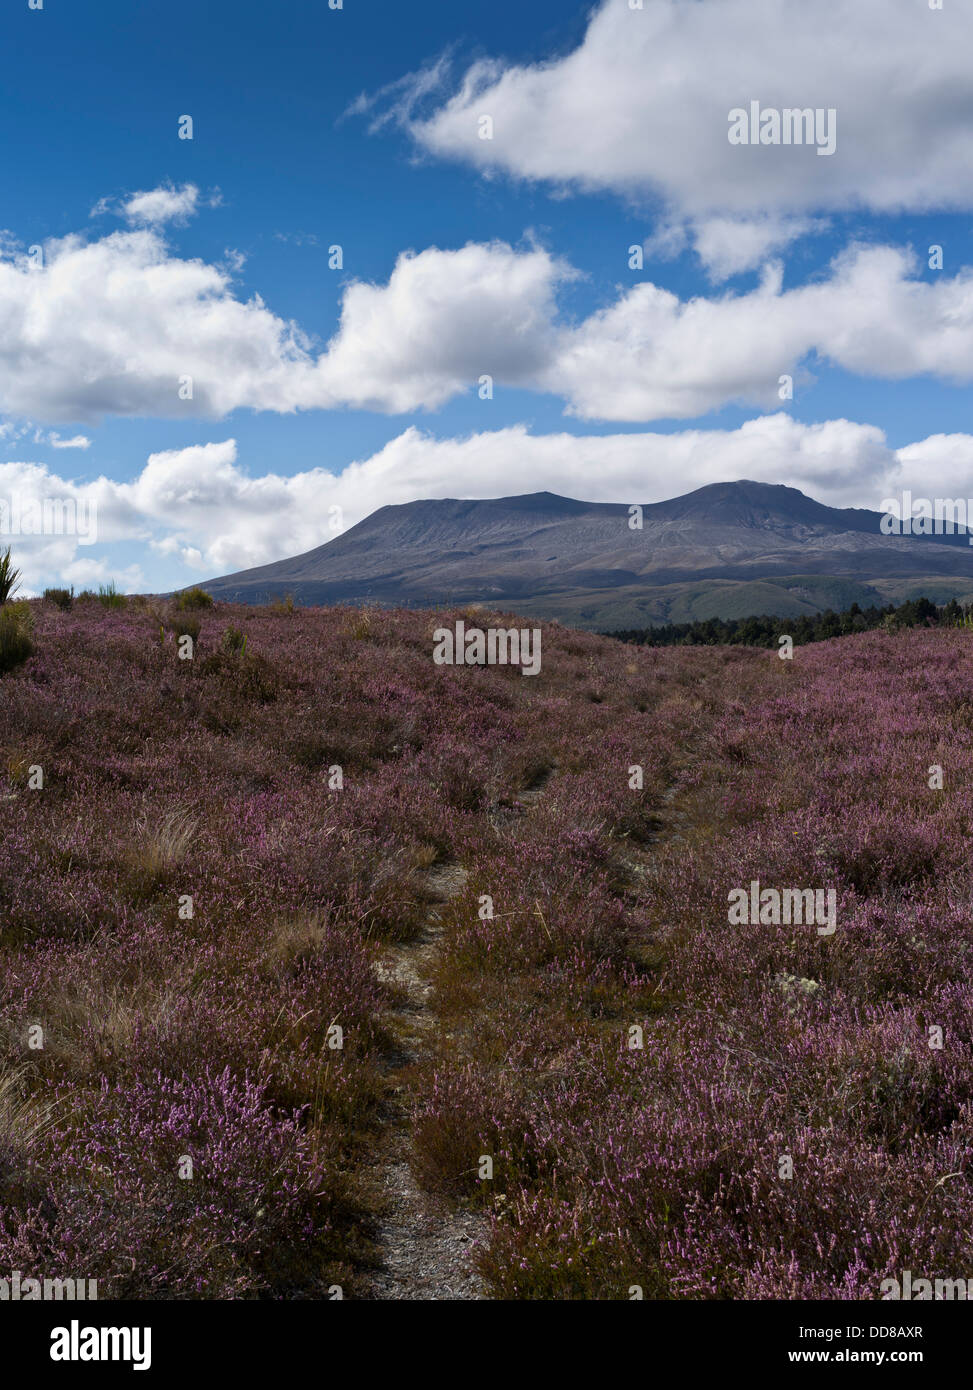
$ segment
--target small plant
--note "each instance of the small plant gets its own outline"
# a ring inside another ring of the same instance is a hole
[[[197,585],[177,594],[174,600],[175,610],[182,611],[213,608],[214,600],[210,594]]]
[[[104,608],[125,608],[127,600],[125,596],[118,591],[113,579],[105,586],[99,586],[97,598]]]
[[[76,596],[76,601],[80,603],[88,603],[97,601],[99,596],[92,589],[84,589]]]
[[[224,631],[221,644],[223,650],[233,655],[242,656],[246,649],[247,637],[240,629],[231,626]]]
[[[44,600],[63,610],[70,610],[74,600],[74,592],[73,587],[69,590],[64,588],[46,588],[43,595]]]
[[[32,633],[33,621],[27,602],[6,603],[0,610],[0,674],[7,672],[26,661],[33,651]]]
[[[13,568],[9,546],[4,553],[0,553],[0,604],[6,603],[16,590],[20,576],[20,572]]]
[[[365,640],[370,636],[372,625],[372,614],[370,609],[363,608],[354,617],[349,627],[350,634],[354,640]]]
[[[198,616],[185,613],[172,620],[171,627],[177,639],[186,636],[191,637],[194,643],[198,641],[201,629],[201,621]]]
[[[278,615],[293,615],[295,611],[295,602],[293,594],[288,594],[281,600],[274,600],[269,605],[270,611]]]
[[[245,701],[254,700],[263,704],[271,703],[277,699],[280,682],[274,667],[259,653],[236,651],[228,647],[224,641],[220,648],[206,657],[199,668],[199,674],[202,678],[213,681],[215,687],[221,687],[224,693],[235,701]]]
[[[128,889],[138,901],[147,899],[157,892],[169,873],[184,861],[197,836],[198,822],[187,807],[173,809],[163,817],[151,821],[145,814],[136,825],[136,836],[123,857],[128,874]]]

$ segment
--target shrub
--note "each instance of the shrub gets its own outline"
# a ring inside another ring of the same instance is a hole
[[[254,701],[264,704],[272,703],[278,697],[279,681],[277,673],[269,661],[259,654],[235,655],[224,648],[207,656],[200,666],[199,674],[204,678],[213,680],[217,687],[235,700]]]
[[[213,608],[214,600],[210,594],[197,585],[177,594],[174,599],[174,607],[178,611]]]
[[[247,637],[240,629],[231,626],[224,631],[221,644],[223,650],[234,655],[243,655],[246,649]]]
[[[114,580],[110,580],[107,586],[99,586],[97,598],[105,608],[124,608],[127,602],[126,597],[117,590]]]
[[[73,585],[70,590],[63,588],[46,588],[43,595],[44,600],[53,604],[63,610],[71,610],[74,598]]]
[[[349,626],[349,632],[354,640],[366,640],[371,635],[372,621],[372,614],[370,609],[366,607],[360,610],[352,619]]]
[[[6,603],[16,590],[21,573],[13,568],[9,546],[4,553],[0,553],[0,604]]]
[[[28,659],[34,649],[32,639],[32,619],[29,608],[26,602],[4,605],[0,610],[0,673],[8,672]]]
[[[201,629],[201,619],[195,615],[183,614],[171,621],[171,627],[177,638],[187,635],[191,637],[194,643],[198,640]]]
[[[184,861],[197,836],[198,821],[185,806],[171,810],[163,818],[151,822],[144,816],[137,826],[137,838],[121,857],[126,874],[125,882],[131,896],[137,901],[148,899],[161,887],[169,873]]]

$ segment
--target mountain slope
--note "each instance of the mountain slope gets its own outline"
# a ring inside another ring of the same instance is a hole
[[[973,592],[973,554],[965,534],[935,537],[882,536],[877,511],[829,508],[791,487],[741,481],[712,484],[677,498],[643,506],[641,530],[629,527],[629,505],[578,501],[546,492],[492,500],[425,500],[381,508],[343,535],[302,555],[206,582],[205,587],[220,600],[257,603],[292,592],[300,604],[369,603],[416,606],[477,602],[589,626],[624,625],[631,620],[664,621],[691,611],[694,617],[739,615],[739,611],[814,612],[840,601],[881,602],[904,586],[962,596]]]

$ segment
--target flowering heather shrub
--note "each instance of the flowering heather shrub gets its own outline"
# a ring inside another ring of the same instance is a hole
[[[436,909],[443,931],[433,982],[437,1021],[410,1076],[417,1176],[430,1189],[487,1213],[491,1234],[478,1259],[493,1294],[517,1298],[648,1297],[875,1298],[880,1279],[905,1267],[931,1276],[973,1273],[973,1040],[973,881],[966,852],[973,815],[973,658],[965,631],[873,632],[800,649],[790,663],[752,648],[641,649],[546,625],[541,673],[433,665],[432,633],[450,614],[199,608],[195,658],[181,661],[164,612],[88,604],[35,606],[35,655],[0,682],[0,1267],[101,1278],[107,1293],[130,1297],[324,1297],[332,1284],[363,1292],[390,1097],[389,991],[374,967],[390,943],[412,941],[428,918],[430,868],[462,864],[466,882]],[[768,886],[835,888],[838,930],[824,938],[811,926],[730,924],[727,894],[755,879]]]
[[[228,1068],[218,1075],[206,1069],[191,1079],[151,1073],[115,1087],[105,1083],[89,1101],[84,1128],[66,1152],[53,1147],[58,1128],[52,1123],[33,1146],[33,1163],[57,1165],[63,1180],[59,1191],[6,1220],[0,1234],[0,1260],[6,1268],[83,1268],[120,1296],[247,1296],[260,1291],[284,1296],[317,1273],[317,1246],[326,1240],[328,1227],[320,1212],[321,1170],[300,1112],[280,1117],[265,1102],[263,1086],[245,1077],[235,1078]],[[71,1109],[77,1099],[74,1085],[52,1087],[54,1111]],[[179,1175],[189,1160],[192,1178]]]
[[[444,1048],[430,1070],[418,1133],[428,1163],[443,1184],[463,1173],[459,1154],[442,1154],[444,1129],[464,1113],[473,1129],[461,1147],[495,1155],[495,1177],[481,1196],[493,1212],[493,1236],[482,1265],[495,1291],[509,1297],[625,1297],[634,1283],[649,1297],[877,1297],[881,1279],[903,1268],[962,1273],[973,1267],[973,1044],[969,1022],[973,995],[972,881],[965,854],[973,810],[973,753],[968,712],[973,660],[963,635],[918,632],[893,638],[875,633],[807,649],[791,663],[714,651],[710,664],[664,662],[676,688],[694,676],[695,706],[656,705],[670,732],[666,796],[655,800],[661,839],[645,847],[606,768],[643,760],[635,742],[615,761],[598,746],[599,773],[559,797],[571,758],[586,745],[583,706],[561,712],[553,755],[560,768],[533,823],[550,848],[514,835],[477,867],[481,882],[508,885],[496,907],[526,914],[478,923],[458,907],[439,983],[467,1040],[461,1061]],[[766,884],[836,887],[839,929],[827,939],[808,927],[728,924],[727,893],[754,878]],[[541,899],[553,938],[547,945],[524,911],[529,896]],[[597,846],[601,844],[634,871],[628,886],[614,881]],[[628,1050],[628,1028],[643,1031],[642,1050]],[[942,790],[930,786],[934,764],[945,769]],[[779,1176],[782,1155],[793,1163],[793,1178]],[[944,1045],[930,1047],[930,1030],[939,1028]]]

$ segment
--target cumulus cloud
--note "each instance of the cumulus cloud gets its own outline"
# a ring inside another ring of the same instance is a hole
[[[317,366],[317,388],[327,400],[380,410],[403,411],[421,406],[433,409],[474,384],[484,372],[507,382],[528,382],[547,365],[554,342],[555,288],[576,273],[541,248],[518,253],[502,242],[470,245],[456,251],[429,250],[400,256],[387,286],[351,284],[344,297],[339,331]]]
[[[481,170],[582,189],[655,196],[679,216],[750,215],[755,211],[787,214],[862,208],[885,212],[973,206],[973,100],[968,79],[968,54],[973,43],[973,11],[965,4],[933,10],[920,0],[735,0],[647,0],[636,10],[625,0],[607,0],[593,13],[583,40],[574,51],[526,66],[479,60],[463,74],[454,93],[446,99],[440,82],[438,106],[423,118],[400,86],[395,108],[422,148],[436,155],[465,160]],[[728,113],[754,100],[764,107],[837,110],[837,151],[828,159],[807,147],[729,145]],[[492,139],[481,138],[480,116],[493,119]],[[428,97],[430,71],[415,78]]]
[[[123,218],[134,226],[159,227],[167,223],[183,225],[196,213],[200,204],[200,191],[195,184],[176,185],[166,183],[149,190],[143,190],[118,198],[102,197],[91,211],[92,218],[111,213]],[[207,200],[208,206],[217,206],[221,199],[217,189]]]
[[[178,188],[171,185],[163,185],[152,190],[136,192],[128,197],[122,204],[121,213],[132,224],[155,226],[169,222],[184,223],[196,212],[199,198],[199,189],[191,183]]]
[[[878,427],[842,420],[806,425],[781,412],[749,421],[736,429],[582,436],[565,433],[534,436],[523,426],[441,440],[410,427],[373,455],[334,473],[319,467],[287,477],[273,473],[253,476],[240,466],[234,439],[152,454],[138,477],[122,484],[103,477],[83,484],[70,483],[36,463],[0,464],[0,503],[23,514],[55,498],[97,518],[97,534],[83,547],[73,535],[0,535],[13,546],[28,584],[36,590],[51,582],[95,583],[115,574],[130,589],[142,584],[141,567],[112,568],[106,547],[135,541],[158,560],[153,588],[177,587],[203,575],[215,575],[266,563],[315,548],[381,506],[437,496],[493,497],[547,490],[594,501],[653,502],[716,481],[741,479],[790,484],[831,505],[881,508],[881,501],[905,486],[924,496],[964,496],[968,492],[973,435],[935,436],[894,451]]]
[[[837,257],[826,278],[785,291],[780,266],[770,265],[756,288],[744,294],[686,300],[649,282],[639,283],[606,308],[561,334],[548,368],[535,384],[566,397],[571,412],[585,418],[636,420],[695,417],[733,401],[772,407],[779,401],[780,376],[793,375],[813,355],[861,375],[893,379],[929,374],[957,384],[973,379],[973,272],[927,282],[918,278],[915,257],[897,248],[858,246]]]
[[[105,414],[219,418],[240,407],[274,411],[352,406],[393,412],[434,407],[471,386],[483,372],[516,380],[540,369],[549,353],[555,288],[575,273],[541,248],[518,252],[502,243],[402,254],[385,286],[353,282],[345,290],[337,335],[318,356],[299,326],[276,316],[257,295],[244,302],[234,296],[230,267],[175,257],[159,233],[144,228],[87,242],[75,236],[47,243],[43,269],[21,255],[0,260],[0,410],[54,420],[86,421]]]
[[[822,220],[799,217],[780,217],[767,214],[749,217],[713,217],[699,220],[691,230],[696,252],[712,280],[721,281],[764,264],[770,256],[783,250],[800,238],[823,229],[825,224]]]
[[[222,415],[242,404],[258,409],[288,409],[294,405],[295,381],[311,367],[299,331],[267,310],[258,296],[246,302],[235,299],[228,270],[173,256],[159,233],[147,229],[115,233],[91,243],[74,236],[46,244],[44,268],[35,268],[25,257],[0,260],[0,409],[57,421],[89,421],[103,415]],[[180,382],[192,377],[192,400],[180,396]]]
[[[143,228],[88,243],[74,236],[48,245],[42,270],[25,257],[0,258],[0,409],[15,415],[84,422],[104,414],[220,418],[238,408],[283,412],[350,407],[393,413],[438,408],[488,375],[499,385],[558,394],[580,418],[637,421],[692,417],[734,402],[775,408],[779,379],[815,355],[859,374],[895,379],[927,373],[955,383],[973,380],[973,271],[923,281],[911,253],[887,246],[851,247],[821,279],[785,291],[779,266],[771,262],[752,291],[686,300],[643,280],[576,324],[559,314],[558,293],[578,272],[536,245],[519,250],[501,242],[402,253],[385,285],[351,282],[344,291],[338,331],[319,352],[297,324],[280,319],[258,298],[235,298],[230,267],[177,258],[157,232]],[[780,231],[756,221],[750,224],[709,223],[709,256],[727,272]],[[59,447],[85,447],[80,434]]]
[[[879,427],[842,420],[807,425],[784,413],[756,418],[733,430],[687,430],[670,433],[629,433],[592,436],[564,433],[533,435],[523,425],[461,438],[437,439],[413,426],[368,459],[347,468],[336,478],[334,498],[343,506],[347,518],[355,520],[382,505],[430,496],[498,497],[545,490],[594,501],[658,501],[715,481],[745,479],[793,485],[832,505],[869,505],[900,472],[897,458]],[[923,446],[917,443],[914,464],[922,468]]]
[[[758,213],[747,216],[742,215],[712,216],[696,220],[667,216],[659,219],[642,245],[649,260],[671,261],[692,246],[711,282],[723,282],[731,277],[764,265],[770,257],[784,250],[800,238],[827,229],[827,219]]]

